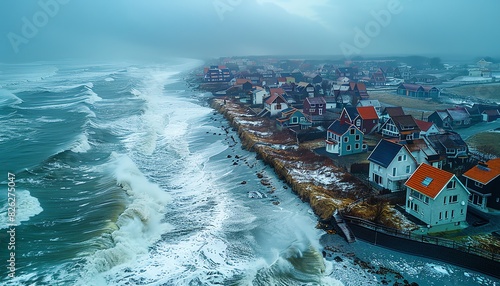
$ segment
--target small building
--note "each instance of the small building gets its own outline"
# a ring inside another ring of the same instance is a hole
[[[400,116],[394,116],[387,120],[381,127],[381,131],[382,135],[388,137],[397,138],[400,140],[411,140],[419,138],[421,131],[414,119],[412,115],[404,115]]]
[[[416,84],[411,84],[403,83],[398,86],[397,90],[397,94],[411,97],[422,98],[436,98],[439,96],[440,92],[438,88],[431,86],[424,86]]]
[[[480,162],[475,166],[470,169],[463,174],[465,181],[465,186],[467,187],[471,194],[469,198],[469,205],[487,213],[490,209],[495,210],[500,210],[500,158],[496,158],[485,162]]]
[[[364,100],[360,100],[357,105],[358,107],[373,106],[375,109],[378,116],[380,117],[382,113],[382,108],[380,102],[377,100],[366,99]]]
[[[380,117],[382,123],[386,122],[388,119],[392,117],[405,115],[405,113],[402,107],[398,106],[393,106],[395,107],[385,107]]]
[[[500,118],[500,113],[498,109],[487,109],[489,110],[485,110],[481,113],[483,121],[488,122],[494,121]]]
[[[281,111],[280,115],[276,119],[276,125],[279,131],[283,130],[287,128],[306,129],[312,126],[311,122],[305,114],[301,111],[295,108],[291,107]]]
[[[437,134],[441,132],[440,131],[438,127],[432,122],[425,121],[416,119],[414,119],[418,126],[420,130],[420,138],[427,135]]]
[[[466,219],[467,211],[467,202],[470,193],[458,178],[453,174],[426,164],[420,164],[416,171],[410,177],[405,184],[407,188],[406,195],[406,212],[418,219],[426,224],[428,228],[428,232],[439,232],[457,230],[467,227]]]
[[[364,137],[362,132],[357,127],[350,123],[339,120],[335,120],[327,129],[326,150],[328,153],[337,154],[340,156],[342,156],[359,153],[367,151],[367,146],[363,142]]]
[[[404,190],[404,183],[416,168],[417,164],[415,159],[408,148],[402,144],[390,141],[391,140],[381,139],[369,156],[368,161],[370,162],[369,169],[369,181],[381,187],[389,190],[393,192]]]
[[[269,94],[266,90],[261,88],[258,88],[252,91],[252,104],[255,105],[262,105],[264,101],[264,97],[265,98],[269,96]]]
[[[446,133],[434,134],[425,136],[424,138],[427,142],[437,153],[446,158],[446,162],[451,168],[456,164],[463,164],[468,158],[468,146],[458,133],[452,132],[444,132]]]
[[[311,116],[321,116],[326,113],[326,102],[324,98],[322,97],[308,97],[304,99],[303,106],[303,110],[304,114]]]
[[[264,107],[265,112],[264,113],[258,115],[262,116],[269,115],[270,117],[274,117],[278,115],[281,111],[286,109],[288,108],[288,104],[286,99],[280,94],[276,92],[272,94],[265,100]]]
[[[357,127],[365,134],[370,134],[378,130],[379,122],[379,118],[374,107],[373,106],[369,106],[361,107],[358,106],[356,109],[358,114],[354,119],[354,123],[356,127]]]

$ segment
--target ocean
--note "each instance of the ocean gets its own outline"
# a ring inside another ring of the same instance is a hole
[[[338,236],[328,235],[315,227],[317,221],[308,204],[301,201],[284,182],[278,179],[271,168],[258,159],[254,153],[242,149],[237,134],[223,117],[208,106],[207,100],[213,95],[189,88],[184,79],[190,71],[202,65],[201,61],[189,59],[174,59],[158,63],[81,63],[73,61],[47,62],[14,65],[0,64],[0,177],[0,284],[5,285],[380,285],[384,277],[393,282],[397,279],[375,274],[355,261],[354,256],[365,259],[374,265],[395,268],[407,279],[423,285],[500,285],[494,279],[447,264],[399,254],[358,242],[349,246]],[[338,251],[324,256],[324,246],[334,247]],[[261,185],[261,176],[269,181],[269,186]]]

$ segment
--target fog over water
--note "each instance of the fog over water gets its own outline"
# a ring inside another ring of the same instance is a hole
[[[0,62],[39,61],[66,58],[101,59],[144,59],[176,56],[194,58],[202,58],[238,55],[339,55],[346,56],[388,54],[404,55],[411,54],[439,56],[444,58],[498,56],[499,39],[491,34],[500,24],[500,18],[496,15],[500,8],[500,1],[489,1],[445,0],[441,1],[377,0],[332,1],[328,0],[235,0],[135,1],[131,0],[87,1],[57,0],[23,1],[8,0],[0,2]]]

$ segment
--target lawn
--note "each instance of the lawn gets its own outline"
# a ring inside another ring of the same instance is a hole
[[[467,139],[466,142],[470,147],[475,149],[485,154],[490,154],[500,158],[500,144],[497,143],[500,142],[500,132],[483,132],[475,135]]]
[[[454,94],[461,97],[472,97],[484,100],[498,102],[500,98],[500,83],[492,83],[488,84],[478,84],[464,85],[450,88],[446,88],[445,92],[450,94]]]

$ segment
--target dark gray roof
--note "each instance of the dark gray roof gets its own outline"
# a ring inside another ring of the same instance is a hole
[[[338,135],[342,135],[346,133],[349,129],[353,125],[349,123],[341,123],[341,121],[337,120],[335,120],[328,128],[328,130]]]
[[[369,154],[368,160],[372,162],[387,168],[392,161],[403,146],[397,143],[383,139],[377,144],[377,145],[370,155]]]

